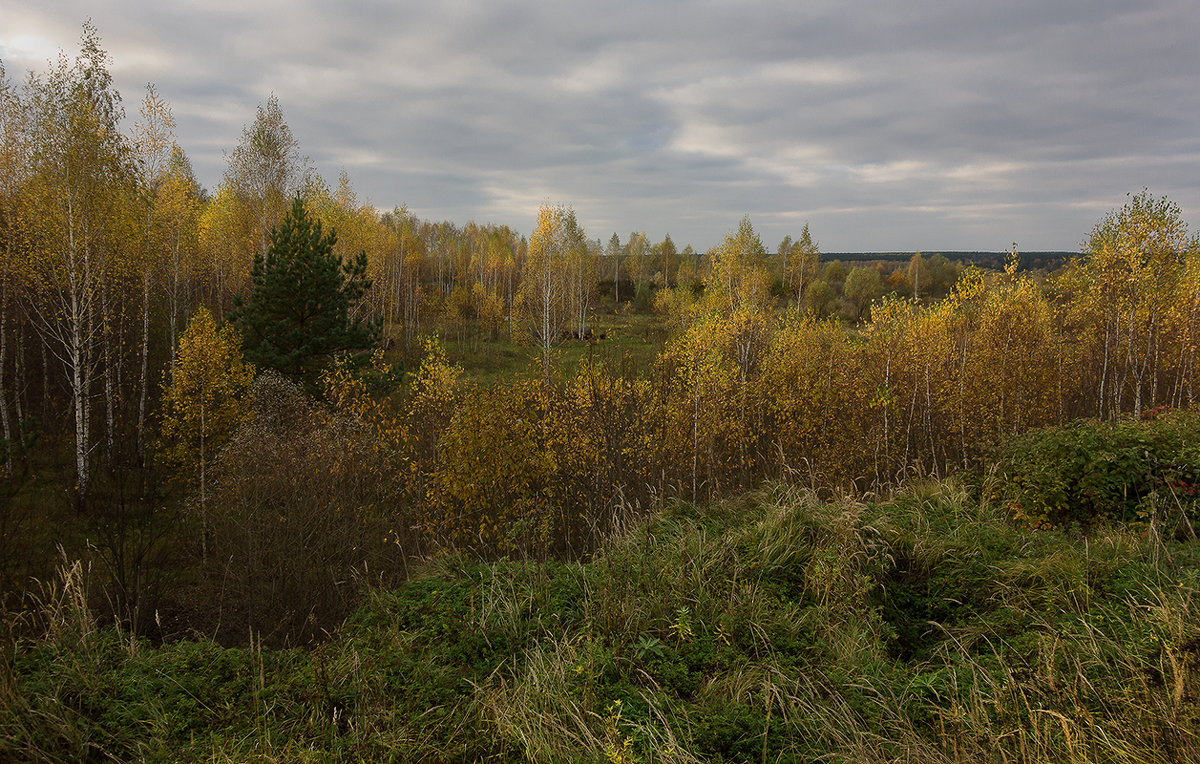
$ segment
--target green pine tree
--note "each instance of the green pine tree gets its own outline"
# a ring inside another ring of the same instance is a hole
[[[332,251],[337,239],[334,229],[325,234],[320,221],[310,219],[300,198],[296,198],[284,220],[271,233],[271,243],[265,256],[255,256],[252,273],[252,291],[247,302],[235,297],[235,308],[230,317],[243,333],[245,357],[259,367],[268,367],[312,385],[319,370],[338,354],[371,348],[379,339],[381,324],[350,317],[350,308],[372,284],[366,277],[367,262],[365,251],[346,264]]]

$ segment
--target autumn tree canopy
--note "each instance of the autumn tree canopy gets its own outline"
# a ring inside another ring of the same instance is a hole
[[[514,318],[526,338],[535,341],[542,349],[542,361],[547,380],[549,379],[550,351],[559,342],[561,333],[571,319],[572,294],[571,263],[588,259],[586,238],[576,220],[574,210],[568,207],[543,204],[539,210],[537,224],[531,238],[523,274],[514,302]],[[594,267],[582,279],[589,292],[596,279]]]

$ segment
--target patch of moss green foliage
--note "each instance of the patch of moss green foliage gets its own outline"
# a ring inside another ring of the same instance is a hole
[[[303,650],[223,649],[203,641],[144,646],[110,630],[64,627],[8,646],[0,676],[0,759],[20,761],[595,761],[599,762],[1002,761],[1192,761],[1200,759],[1200,544],[1149,519],[1135,524],[1095,524],[1090,532],[1033,530],[1013,519],[999,487],[949,480],[910,487],[886,502],[820,501],[812,493],[777,485],[708,508],[679,503],[632,527],[587,562],[477,561],[449,554],[431,560],[398,590],[373,590],[337,635]]]
[[[1144,413],[1144,421],[1098,422],[1085,420],[1069,426],[1035,430],[1009,440],[999,451],[1000,467],[1006,478],[1007,493],[1017,514],[1032,523],[1059,527],[1077,525],[1086,528],[1098,522],[1149,520],[1152,513],[1170,510],[1176,525],[1190,524],[1200,518],[1200,416],[1195,411],[1150,411]]]

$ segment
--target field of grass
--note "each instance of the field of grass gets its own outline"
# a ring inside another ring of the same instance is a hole
[[[151,646],[95,624],[83,599],[85,570],[69,567],[43,592],[41,612],[9,622],[19,632],[38,618],[44,637],[9,640],[0,664],[0,759],[8,761],[188,761],[893,762],[1147,762],[1200,760],[1200,542],[1149,523],[1074,531],[1031,531],[1014,524],[990,487],[950,480],[911,486],[893,499],[820,501],[810,492],[778,485],[705,508],[681,503],[627,527],[588,562],[476,561],[448,554],[428,560],[398,590],[372,590],[340,631],[304,650],[224,649],[202,639]]]
[[[590,341],[567,339],[559,343],[554,350],[556,360],[563,377],[570,377],[578,369],[581,359],[604,364],[631,374],[648,369],[666,341],[667,330],[660,317],[653,314],[618,309],[596,312],[593,324],[594,339]],[[433,332],[445,349],[449,361],[462,366],[468,379],[487,384],[513,378],[541,364],[541,347],[513,342],[505,331],[495,340],[445,327],[434,327]]]

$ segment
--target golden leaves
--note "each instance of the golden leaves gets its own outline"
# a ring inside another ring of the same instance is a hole
[[[254,378],[254,368],[242,360],[241,338],[234,327],[227,324],[218,329],[210,312],[203,307],[196,311],[180,339],[175,363],[170,370],[170,378],[164,389],[162,430],[164,455],[175,464],[197,469],[215,454],[220,443],[233,429],[241,417],[244,398]]]

